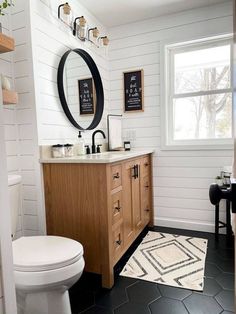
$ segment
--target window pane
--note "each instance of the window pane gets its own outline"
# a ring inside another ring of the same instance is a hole
[[[232,131],[232,97],[230,92],[226,94],[207,95],[195,97],[179,98],[174,100],[173,109],[173,136],[174,140],[188,139],[229,138],[232,136],[231,129]]]
[[[178,53],[174,55],[175,74],[174,83],[174,90],[176,94],[181,93],[193,92],[230,88],[230,45],[225,45],[217,47],[210,48],[200,49],[188,52]]]

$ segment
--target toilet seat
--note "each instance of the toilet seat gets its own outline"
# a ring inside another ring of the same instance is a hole
[[[29,237],[22,237],[12,242],[13,248],[13,256],[14,270],[20,272],[40,272],[54,270],[64,267],[68,266],[75,263],[80,260],[83,256],[83,249],[82,245],[78,242],[74,240],[62,237],[56,236],[33,236]]]

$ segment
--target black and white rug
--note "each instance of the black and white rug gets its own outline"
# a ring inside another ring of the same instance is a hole
[[[154,232],[149,231],[148,233],[126,264],[120,275],[122,276],[135,278],[172,286],[199,291],[203,291],[205,262],[207,246],[207,241],[206,239]]]

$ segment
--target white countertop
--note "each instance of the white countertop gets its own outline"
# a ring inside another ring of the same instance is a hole
[[[155,151],[153,150],[148,149],[146,150],[140,150],[122,151],[118,151],[106,152],[95,154],[93,154],[78,156],[59,158],[42,158],[40,159],[40,163],[112,163],[122,161],[130,158],[134,158],[140,156],[153,153]]]

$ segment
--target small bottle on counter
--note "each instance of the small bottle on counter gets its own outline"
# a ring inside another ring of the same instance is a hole
[[[79,131],[78,140],[79,138],[77,146],[77,155],[85,155],[85,145],[84,141],[82,137],[81,131]]]
[[[60,144],[55,144],[57,145],[53,145],[51,148],[52,156],[54,158],[63,158],[65,156],[65,152],[64,145]]]
[[[66,144],[64,145],[65,157],[73,157],[74,155],[74,149],[73,144]]]

